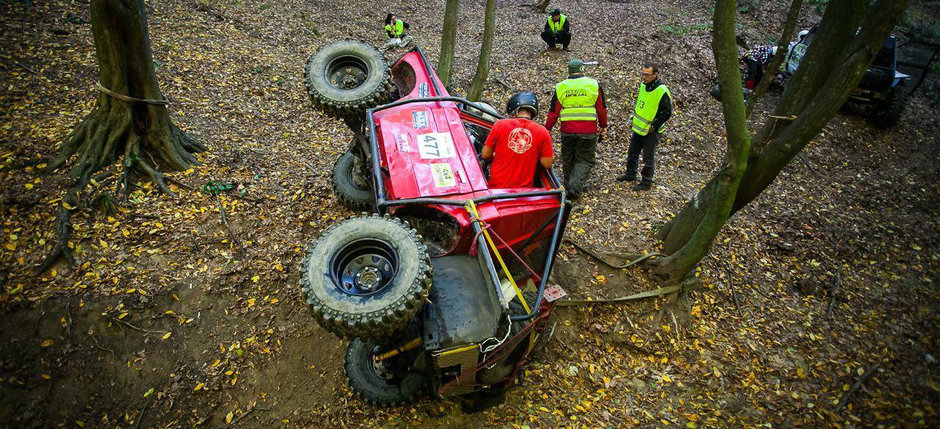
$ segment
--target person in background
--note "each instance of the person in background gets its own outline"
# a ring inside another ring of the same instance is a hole
[[[561,13],[560,9],[554,9],[551,13],[544,27],[541,37],[548,46],[549,49],[555,49],[557,44],[561,44],[564,50],[568,50],[568,46],[571,40],[570,26],[570,22],[566,16]]]
[[[578,59],[572,59],[568,64],[568,78],[557,84],[551,104],[551,109],[547,116],[545,127],[550,131],[557,122],[561,122],[561,151],[564,182],[567,193],[571,199],[577,199],[582,192],[596,162],[596,148],[598,139],[605,137],[607,125],[607,110],[603,90],[597,81],[584,75],[584,63]]]
[[[538,115],[538,100],[533,92],[520,92],[515,94],[508,100],[506,109],[511,118],[498,120],[493,126],[482,150],[481,157],[485,160],[492,160],[488,184],[489,188],[505,188],[532,187],[538,164],[547,169],[552,168],[554,156],[550,134],[543,126],[533,121]]]
[[[770,63],[773,59],[777,52],[777,46],[773,45],[766,45],[762,46],[758,46],[753,49],[742,58],[743,61],[747,67],[747,72],[745,80],[745,88],[753,90],[763,77]]]
[[[617,178],[618,182],[631,182],[637,179],[638,158],[642,152],[643,166],[641,173],[641,181],[632,188],[635,191],[649,190],[653,183],[654,165],[654,153],[659,141],[659,135],[664,131],[665,123],[672,115],[671,95],[668,89],[659,78],[657,65],[648,62],[641,68],[642,82],[639,89],[632,125],[633,132],[628,150],[626,172]]]
[[[385,50],[398,47],[408,47],[413,41],[412,37],[405,34],[405,30],[409,29],[409,24],[396,18],[396,16],[392,13],[388,13],[385,20],[385,32],[388,38],[388,42],[384,45],[382,49]]]

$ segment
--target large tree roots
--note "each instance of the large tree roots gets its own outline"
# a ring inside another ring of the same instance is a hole
[[[81,205],[82,194],[92,181],[99,182],[119,171],[121,176],[116,180],[115,193],[123,195],[125,200],[130,191],[131,184],[139,179],[152,181],[163,193],[176,196],[168,186],[168,179],[159,169],[182,171],[199,163],[194,153],[204,151],[205,147],[170,121],[164,107],[148,105],[131,106],[102,97],[98,105],[69,136],[63,144],[59,154],[48,162],[47,173],[66,165],[70,159],[75,158],[67,176],[72,180],[59,203],[55,219],[55,242],[51,251],[37,269],[38,273],[44,272],[60,260],[65,259],[71,267],[75,265],[70,239],[73,233],[71,218]]]

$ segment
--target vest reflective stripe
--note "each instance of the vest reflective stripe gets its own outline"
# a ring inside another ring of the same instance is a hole
[[[392,24],[390,24],[385,26],[386,32],[391,34],[390,38],[401,38],[403,34],[404,30],[404,25],[403,21],[399,20],[394,20],[394,28]]]
[[[548,24],[551,31],[556,34],[560,32],[564,27],[566,19],[566,15],[562,14],[558,22],[556,23],[553,21],[551,15],[548,19]]]
[[[660,102],[664,94],[671,96],[669,90],[665,85],[661,84],[651,92],[647,92],[645,83],[641,83],[634,114],[632,130],[642,136],[648,135],[652,122],[658,110]],[[665,124],[657,131],[661,133],[665,130]]]
[[[556,96],[562,107],[559,117],[559,121],[586,120],[593,121],[597,119],[597,112],[595,106],[597,100],[599,96],[599,86],[596,80],[586,77],[578,77],[564,80],[556,85]]]

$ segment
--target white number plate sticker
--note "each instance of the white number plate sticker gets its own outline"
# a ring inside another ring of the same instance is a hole
[[[429,133],[417,135],[418,146],[421,159],[439,159],[452,158],[456,156],[456,150],[451,135],[447,133]]]
[[[446,163],[435,163],[430,165],[435,186],[439,188],[443,188],[452,187],[456,185],[455,177],[450,165]]]

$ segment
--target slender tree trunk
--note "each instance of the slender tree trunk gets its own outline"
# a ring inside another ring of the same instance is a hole
[[[441,41],[441,51],[437,73],[439,78],[446,87],[450,84],[455,51],[456,39],[457,22],[459,6],[459,0],[447,0],[444,17],[443,31]]]
[[[793,0],[789,9],[783,31],[777,43],[777,54],[753,92],[749,97],[746,103],[746,116],[749,118],[754,107],[767,90],[777,74],[780,67],[787,55],[790,40],[792,39],[801,8],[803,4],[803,0]]]
[[[56,242],[50,254],[38,270],[44,271],[62,256],[73,265],[69,242],[72,231],[70,218],[80,202],[79,196],[94,173],[122,159],[123,173],[117,184],[118,189],[127,192],[131,174],[150,179],[163,191],[172,194],[160,169],[183,170],[199,163],[193,153],[204,150],[203,146],[176,126],[168,116],[165,99],[156,79],[143,0],[91,0],[91,19],[101,88],[96,106],[63,143],[59,154],[48,163],[47,172],[57,169],[74,157],[68,176],[74,181],[59,204],[56,226]]]
[[[489,65],[493,42],[495,22],[495,0],[487,0],[486,5],[483,40],[476,70],[468,95],[468,99],[472,101],[479,101],[482,96],[483,89],[488,77]]]
[[[545,12],[550,3],[550,0],[535,0],[533,4],[533,6],[537,11],[541,12]]]
[[[883,43],[907,6],[907,0],[879,0],[869,7],[866,0],[833,0],[829,6],[814,40],[789,84],[775,111],[776,118],[769,118],[762,129],[756,135],[741,183],[737,190],[731,213],[737,212],[761,194],[774,180],[780,172],[820,131],[844,103],[860,81]],[[720,178],[716,175],[704,187],[660,232],[659,236],[664,242],[664,252],[668,255],[677,251],[693,238],[700,224],[706,221],[706,216],[717,197]],[[855,35],[861,21],[861,30]],[[802,85],[813,89],[807,90]]]
[[[734,17],[736,6],[735,0],[718,0],[715,5],[714,18],[713,49],[718,72],[723,114],[726,126],[728,147],[722,167],[716,175],[710,206],[687,241],[677,250],[662,260],[655,271],[670,283],[677,282],[691,272],[708,251],[729,216],[738,186],[745,168],[750,146],[750,141],[746,124],[744,104],[735,38]]]

